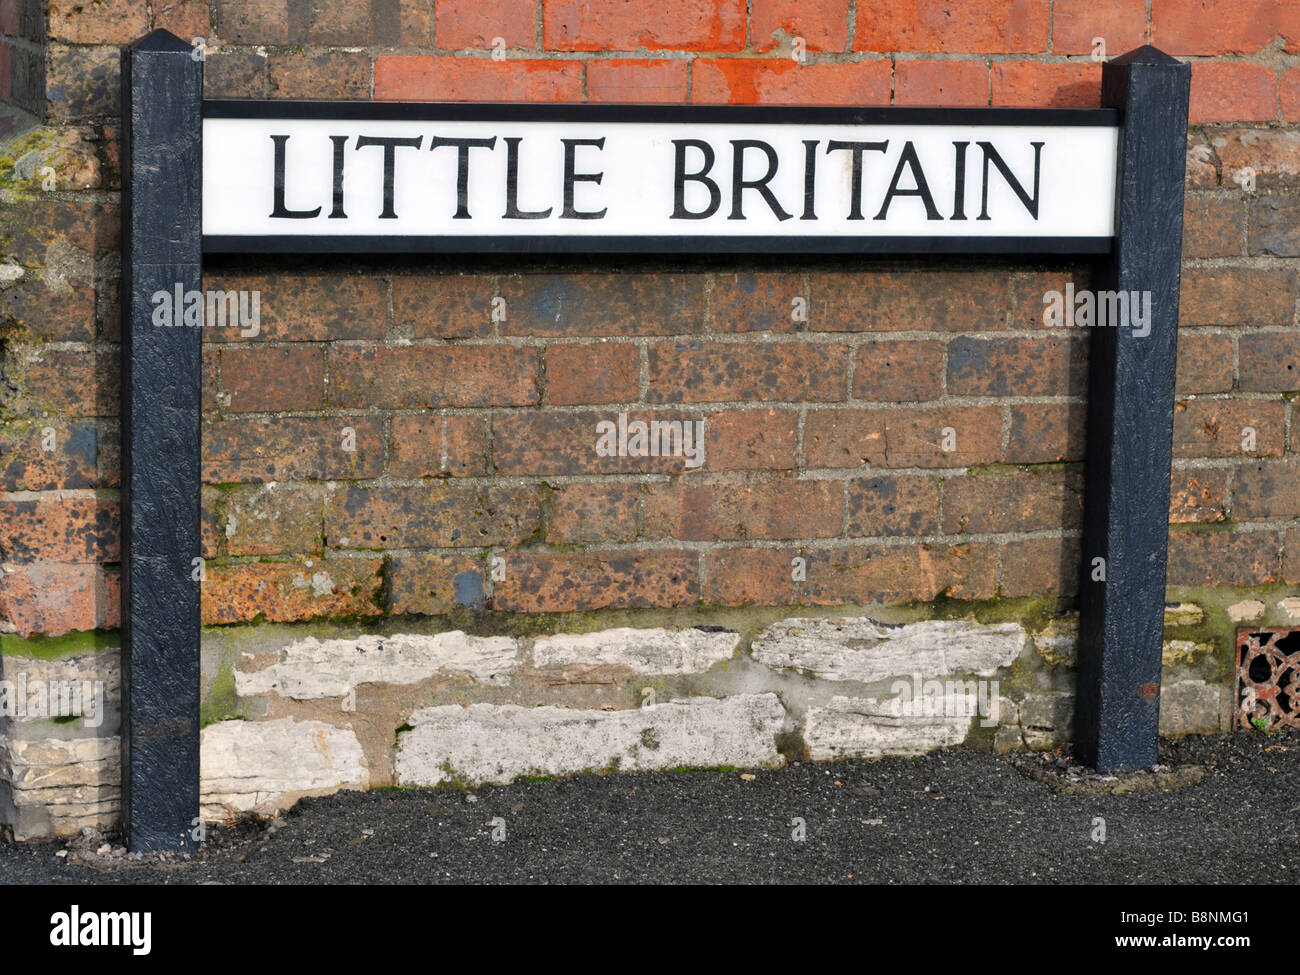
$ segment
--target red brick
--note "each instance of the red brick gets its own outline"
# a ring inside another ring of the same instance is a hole
[[[6,329],[26,329],[33,337],[51,341],[91,342],[96,338],[96,301],[94,287],[90,284],[61,277],[49,272],[39,277],[30,272],[26,277],[0,292],[0,322],[4,322]]]
[[[155,0],[152,4],[153,20],[152,27],[166,29],[187,41],[191,41],[196,37],[208,37],[211,31],[210,9],[207,0]]]
[[[809,317],[813,331],[976,331],[1006,328],[1007,282],[1006,271],[961,270],[879,270],[814,272],[809,275],[810,296]]]
[[[376,59],[374,71],[374,99],[378,101],[393,100],[437,101],[577,102],[582,101],[582,66],[579,62],[512,59],[496,61],[489,58],[439,57],[412,55],[381,55]]]
[[[0,561],[12,563],[53,562],[72,563],[91,562],[106,563],[119,562],[120,518],[118,501],[93,497],[62,498],[55,496],[34,500],[0,500]]]
[[[1082,460],[1084,455],[1086,404],[1081,402],[1013,404],[1009,407],[1010,425],[1004,461],[1019,464]]]
[[[1083,480],[1080,470],[1057,470],[997,475],[982,474],[951,478],[943,481],[943,533],[951,535],[1042,531],[1046,530],[1077,529],[1081,526],[1083,506]]]
[[[446,417],[443,444],[443,470],[453,476],[472,476],[491,473],[488,458],[488,441],[487,418],[483,416],[467,415],[452,415]],[[395,435],[398,428],[396,418],[394,422]]]
[[[21,0],[0,0],[0,34],[7,36],[17,36],[20,29],[20,14],[19,7]]]
[[[1248,167],[1255,172],[1256,190],[1300,189],[1300,132],[1292,128],[1267,128],[1235,126],[1215,130],[1206,143],[1222,174],[1222,188],[1237,194],[1241,192],[1242,171]],[[1270,198],[1264,193],[1252,197],[1252,202],[1261,202]],[[1214,171],[1214,186],[1219,182],[1219,171]]]
[[[1247,400],[1194,399],[1176,401],[1174,414],[1173,453],[1174,457],[1256,457],[1282,454],[1284,441],[1285,403],[1279,401]],[[1242,446],[1248,426],[1255,431],[1255,450],[1243,450]]]
[[[1053,53],[1060,55],[1078,55],[1089,54],[1094,50],[1093,38],[1100,37],[1104,42],[1104,56],[1109,58],[1126,53],[1147,43],[1147,0],[1054,0],[1052,14]]]
[[[444,554],[421,553],[393,555],[390,568],[390,585],[391,597],[389,611],[394,614],[414,614],[439,615],[461,607],[477,610],[483,609],[485,601],[483,564],[479,556],[466,553]]]
[[[894,105],[976,107],[989,105],[989,66],[982,61],[920,60],[898,60],[895,65],[894,78]]]
[[[221,547],[218,527],[221,492],[209,486],[202,486],[200,492],[200,555],[205,559],[214,559],[218,557]]]
[[[860,347],[856,355],[853,384],[853,397],[860,400],[907,402],[934,400],[942,396],[944,346],[942,342],[926,340],[872,341]]]
[[[864,5],[858,12],[853,50],[877,52],[1008,53],[1041,53],[1046,51],[1048,42],[1049,6],[1047,0],[986,0],[978,5],[957,0],[895,0],[888,4]]]
[[[1001,547],[999,594],[1006,598],[1037,596],[1070,597],[1077,594],[1081,561],[1079,539],[1067,537],[1044,537],[1004,542]]]
[[[213,346],[204,346],[202,350],[201,367],[201,412],[208,413],[218,411],[223,404],[219,388],[220,356],[220,349]]]
[[[747,10],[745,0],[660,0],[651,12],[642,5],[621,0],[543,0],[543,45],[546,50],[557,51],[653,50],[676,49],[695,51],[739,51],[745,44]]]
[[[1086,348],[1083,335],[1058,338],[1008,338],[958,337],[949,342],[947,387],[949,394],[967,396],[1033,396],[1082,394],[1086,387]]]
[[[1279,90],[1283,120],[1292,123],[1300,121],[1300,67],[1287,68],[1283,73],[1279,85]]]
[[[697,333],[702,330],[706,309],[705,276],[696,274],[666,273],[593,273],[573,274],[514,274],[502,281],[500,292],[505,301],[506,320],[500,324],[501,334],[542,337],[667,335]]]
[[[1273,70],[1260,65],[1237,62],[1193,62],[1189,117],[1189,123],[1193,125],[1221,122],[1273,121],[1278,117],[1277,83]]]
[[[939,533],[940,480],[934,476],[916,475],[881,475],[848,481],[847,497],[848,535],[853,536],[882,537],[905,536],[914,537]]]
[[[252,292],[257,292],[258,331],[256,336],[243,336],[241,328],[213,324],[203,329],[203,340],[208,342],[257,340],[262,342],[379,339],[385,337],[387,326],[387,285],[381,278],[361,275],[296,273],[255,274],[206,274],[203,284],[205,290],[249,292],[250,312]]]
[[[374,616],[381,614],[382,560],[342,558],[329,560],[300,560],[288,562],[258,562],[208,566],[201,599],[202,621],[209,626],[249,621],[258,618],[270,622],[288,622],[324,617]]]
[[[1239,339],[1239,389],[1249,392],[1292,392],[1300,390],[1300,334],[1294,331],[1276,332],[1252,332],[1244,333]]]
[[[1232,390],[1234,376],[1232,340],[1228,335],[1206,333],[1184,329],[1178,338],[1176,390],[1180,393],[1203,393],[1224,392]]]
[[[789,59],[734,59],[716,60],[698,59],[693,62],[692,102],[699,104],[889,105],[891,89],[891,64],[888,58],[846,63],[797,63]]]
[[[625,343],[581,343],[546,347],[545,351],[546,403],[556,405],[570,405],[631,402],[639,398],[640,352],[636,346]]]
[[[588,101],[631,104],[658,103],[680,104],[687,101],[689,82],[689,63],[684,60],[647,60],[599,59],[587,62],[586,92]]]
[[[1261,461],[1240,466],[1235,471],[1231,516],[1236,521],[1289,520],[1300,517],[1300,470],[1294,458],[1280,461]]]
[[[1101,65],[1097,63],[1000,62],[993,65],[991,71],[991,105],[999,107],[1096,107],[1100,105],[1101,81]]]
[[[576,483],[557,487],[551,495],[549,520],[546,535],[546,541],[553,544],[598,545],[632,541],[637,537],[641,487],[631,483]]]
[[[716,402],[736,400],[838,401],[845,399],[849,347],[838,344],[793,342],[748,344],[694,342],[690,343],[660,343],[650,347],[648,401],[658,403]]]
[[[222,519],[217,527],[225,542],[227,555],[320,554],[324,549],[323,532],[324,491],[319,485],[239,485],[222,496]]]
[[[385,348],[333,347],[329,355],[329,400],[334,407],[437,408],[450,406],[531,405],[538,401],[539,353],[537,349],[502,346],[428,346]]]
[[[223,390],[227,397],[226,408],[229,412],[265,412],[320,409],[324,402],[324,347],[307,344],[297,344],[292,346],[272,347],[260,345],[243,348],[228,348],[221,351]]]
[[[1280,35],[1286,40],[1285,50],[1294,53],[1300,49],[1300,10],[1292,0],[1153,0],[1151,7],[1151,43],[1170,55],[1191,55],[1252,54],[1261,51]]]
[[[392,450],[388,472],[397,477],[481,476],[489,472],[487,464],[488,439],[486,418],[480,416],[422,414],[415,416],[396,416],[392,418]]]
[[[1190,197],[1185,201],[1184,214],[1183,256],[1187,258],[1240,257],[1244,252],[1246,215],[1246,202],[1243,198]]]
[[[1221,468],[1195,468],[1172,471],[1171,479],[1170,524],[1223,521],[1226,517],[1227,497],[1227,471]]]
[[[604,422],[617,423],[618,409],[579,412],[521,411],[497,413],[492,417],[493,453],[498,474],[509,476],[531,476],[636,473],[683,473],[689,458],[682,456],[639,457],[601,456],[597,454],[598,425]],[[691,421],[679,411],[626,410],[629,421]]]
[[[844,489],[839,481],[803,481],[781,480],[735,484],[652,484],[647,493],[644,537],[650,539],[666,537],[691,541],[814,538],[839,536],[843,531]]]
[[[1002,409],[993,405],[902,409],[871,409],[819,410],[810,412],[806,418],[803,447],[806,466],[811,467],[858,467],[865,463],[881,467],[950,468],[997,462],[1001,456]],[[954,450],[943,449],[949,427],[955,435]]]
[[[41,349],[28,356],[22,372],[22,395],[31,408],[72,416],[118,416],[120,395],[119,358],[117,353]]]
[[[669,550],[620,550],[568,554],[516,551],[505,556],[505,580],[495,584],[492,609],[519,612],[569,612],[609,608],[639,608],[685,606],[697,602],[700,591],[696,556],[693,552]]]
[[[1187,268],[1182,271],[1180,302],[1180,325],[1228,325],[1289,326],[1294,324],[1297,291],[1295,271],[1281,268]]]
[[[729,410],[711,415],[707,422],[707,450],[705,466],[712,470],[787,470],[797,467],[798,417],[797,411],[766,408]]]
[[[492,49],[496,38],[502,38],[508,48],[534,48],[536,44],[537,25],[536,18],[537,5],[535,0],[498,0],[490,4],[477,0],[435,0],[436,45],[440,48],[467,49]]]
[[[461,274],[419,274],[394,277],[392,283],[392,297],[395,322],[400,329],[409,328],[413,338],[481,338],[491,335],[493,299],[498,296],[495,279],[489,275]]]
[[[54,195],[41,193],[34,197],[8,202],[0,212],[0,233],[8,238],[5,243],[5,256],[28,268],[44,268],[50,260],[60,261],[68,248],[83,251],[95,258],[118,251],[120,236],[120,210],[116,204],[64,199],[50,199]]]
[[[1205,586],[1216,585],[1245,586],[1264,585],[1278,581],[1281,575],[1279,565],[1282,542],[1280,533],[1273,531],[1235,531],[1216,530],[1202,532],[1170,531],[1169,543],[1167,586]]]
[[[382,422],[376,417],[354,416],[247,418],[216,421],[205,424],[202,435],[203,459],[203,477],[206,483],[282,481],[377,477],[382,473],[384,453]],[[344,443],[354,439],[355,451],[344,450]],[[355,433],[350,439],[345,432],[350,429]]]
[[[712,331],[728,333],[766,331],[786,333],[802,330],[803,324],[794,320],[796,310],[795,299],[806,300],[802,274],[793,273],[749,273],[738,272],[717,274],[709,290],[709,323]]]
[[[70,632],[98,629],[116,629],[120,624],[121,593],[118,572],[91,564],[36,563],[11,567],[0,573],[0,620],[11,623],[18,636],[26,637],[36,633],[55,636]]]
[[[99,432],[94,422],[71,422],[64,420],[47,420],[40,422],[6,425],[0,435],[0,491],[34,491],[88,488],[98,486]],[[43,449],[48,444],[52,450]]]
[[[368,100],[370,95],[371,63],[369,55],[360,52],[332,51],[309,53],[293,52],[272,55],[269,61],[270,96],[274,98],[354,100]]]
[[[1064,267],[1047,270],[1032,270],[1012,271],[1010,278],[1006,326],[1015,329],[1054,329],[1060,327],[1046,323],[1045,316],[1048,306],[1044,296],[1053,291],[1063,294],[1068,285],[1073,284],[1076,291],[1093,287],[1089,269]]]
[[[541,521],[536,488],[486,488],[443,482],[435,482],[415,487],[345,487],[327,501],[325,512],[325,534],[329,547],[343,549],[389,549],[479,547],[520,544],[536,532]]]
[[[802,38],[808,51],[843,52],[848,44],[848,22],[849,0],[753,0],[750,31],[752,49],[765,53],[781,46],[782,36]]]
[[[149,14],[147,5],[129,0],[79,0],[53,0],[48,4],[46,30],[51,39],[81,44],[126,44],[147,33],[149,29]]]

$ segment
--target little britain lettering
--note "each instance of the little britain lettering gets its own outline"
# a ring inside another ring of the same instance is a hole
[[[597,118],[568,106],[571,118],[495,119],[490,105],[471,118],[329,118],[346,110],[338,106],[290,102],[273,117],[252,117],[243,103],[211,102],[204,124],[204,234],[237,250],[239,238],[274,237],[515,238],[794,238],[850,241],[874,238],[996,238],[1071,239],[1073,251],[1106,249],[1113,234],[1117,130],[1108,112],[1059,112],[1046,124],[1016,124],[1016,116],[989,109],[987,124],[954,124],[920,110],[891,121],[852,121],[847,112],[805,110],[800,117],[763,109],[751,121],[665,121],[649,109],[627,110],[627,118]]]

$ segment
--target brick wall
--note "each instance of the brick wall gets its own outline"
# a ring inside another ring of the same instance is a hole
[[[444,613],[459,607],[533,613],[647,607],[847,604],[1074,595],[1079,521],[1087,336],[1042,325],[1043,292],[1089,281],[1087,266],[953,261],[654,262],[210,262],[207,286],[260,292],[261,332],[205,329],[205,623]],[[1098,103],[1097,36],[1111,56],[1148,41],[1194,64],[1169,580],[1171,587],[1300,584],[1300,509],[1291,397],[1300,386],[1300,339],[1296,330],[1300,131],[1300,3],[1250,0],[988,0],[982,4],[905,0],[867,6],[847,0],[588,0],[220,0],[0,1],[0,88],[18,133],[0,151],[0,343],[0,626],[19,636],[117,628],[119,534],[117,440],[118,59],[121,45],[156,26],[204,39],[209,96],[379,99],[1088,106]],[[705,420],[707,461],[691,471],[677,458],[598,457],[595,425],[618,418]]]

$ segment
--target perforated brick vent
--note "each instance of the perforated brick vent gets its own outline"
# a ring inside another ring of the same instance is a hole
[[[1237,634],[1238,691],[1237,722],[1240,728],[1300,728],[1300,628],[1295,627],[1241,628]]]

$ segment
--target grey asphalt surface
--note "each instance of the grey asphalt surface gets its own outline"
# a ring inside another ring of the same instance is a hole
[[[305,800],[270,828],[261,823],[213,829],[207,849],[187,861],[157,862],[55,855],[67,845],[0,843],[0,883],[124,884],[689,883],[911,883],[1296,884],[1300,877],[1300,734],[1240,734],[1192,737],[1162,745],[1161,761],[1173,766],[1202,765],[1208,770],[1200,783],[1175,790],[1114,795],[1062,795],[1018,771],[1012,758],[956,748],[914,758],[793,764],[779,770],[754,770],[748,782],[739,770],[594,775],[474,790],[384,790]],[[1105,819],[1106,842],[1094,842],[1097,818]],[[504,821],[504,839],[495,842],[493,820]],[[796,819],[802,819],[807,838],[795,841]]]

